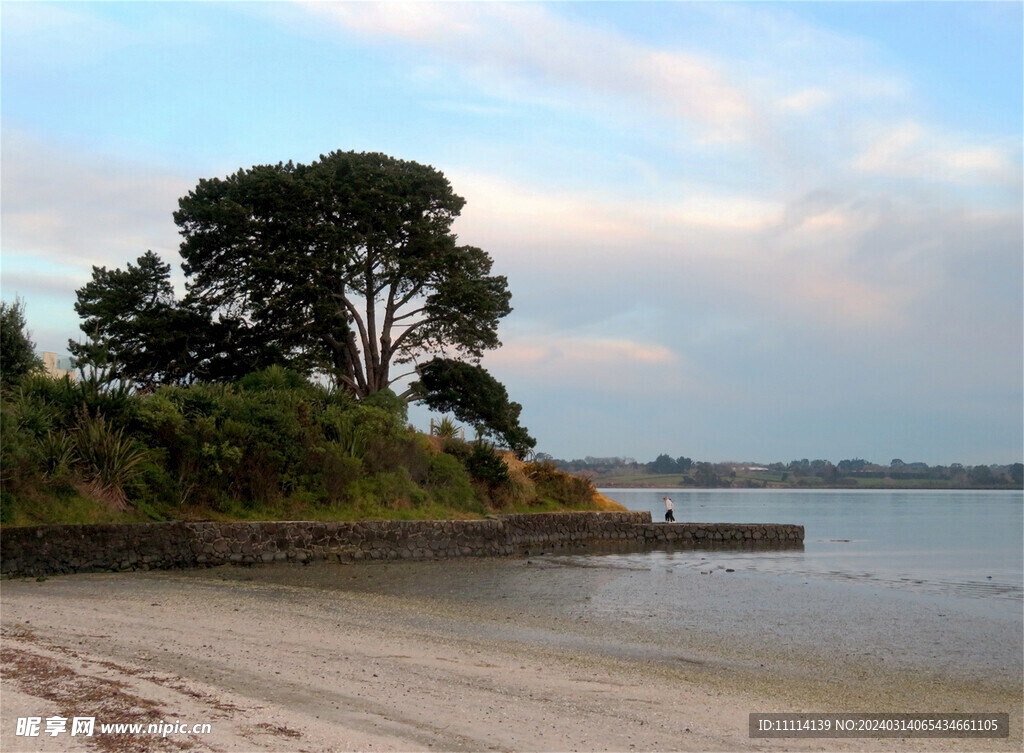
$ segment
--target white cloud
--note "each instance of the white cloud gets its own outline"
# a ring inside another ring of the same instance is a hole
[[[779,102],[780,109],[803,113],[815,110],[831,104],[835,99],[835,94],[822,88],[807,88],[782,98]]]
[[[781,203],[746,195],[717,193],[697,186],[679,186],[673,192],[678,197],[662,197],[656,200],[598,193],[580,193],[552,191],[478,174],[450,171],[450,177],[468,203],[456,227],[463,241],[488,248],[496,244],[513,247],[537,260],[548,258],[552,264],[584,262],[596,249],[627,248],[633,261],[661,256],[665,244],[677,244],[680,239],[704,232],[750,233],[768,229],[781,221],[784,209]],[[731,256],[738,246],[704,247],[707,253]],[[551,248],[559,248],[559,258],[550,258]],[[703,253],[696,246],[691,253]]]
[[[738,195],[716,195],[693,186],[660,193],[680,195],[678,200],[536,190],[530,186],[462,172],[451,177],[469,202],[457,225],[461,240],[491,250],[503,272],[519,284],[548,293],[531,299],[546,311],[527,310],[522,313],[538,323],[565,309],[560,321],[595,324],[611,308],[621,308],[621,300],[671,300],[698,290],[715,292],[704,305],[753,322],[773,320],[784,330],[860,333],[889,337],[891,333],[927,330],[934,314],[923,315],[927,302],[951,295],[958,285],[953,268],[965,256],[984,264],[985,240],[1019,223],[1019,213],[955,211],[945,203],[920,205],[915,197],[861,192],[854,189],[814,192],[786,203]],[[514,358],[530,361],[529,353],[550,355],[549,350],[523,351]]]
[[[544,102],[552,106],[564,106],[566,98],[555,93],[568,87],[577,92],[570,100],[577,106],[595,96],[618,111],[622,100],[697,129],[701,142],[744,141],[755,113],[745,93],[730,82],[721,69],[707,56],[657,49],[633,41],[617,33],[562,19],[541,6],[529,4],[469,3],[304,3],[310,12],[333,21],[348,32],[371,37],[395,37],[431,50],[436,55],[469,65],[468,73],[489,93]]]
[[[135,165],[93,155],[88,156],[5,128],[2,146],[3,243],[5,256],[18,255],[88,275],[91,264],[122,266],[150,248],[168,258],[176,254],[178,239],[172,216],[179,198],[194,186],[194,182],[179,175],[158,170],[151,165]]]
[[[895,125],[876,130],[865,137],[866,143],[859,154],[851,161],[851,167],[860,172],[900,178],[913,178],[937,182],[1018,184],[1020,180],[1019,159],[1015,160],[1009,150],[998,144],[974,142],[939,133],[915,121],[909,120]]]
[[[688,366],[671,349],[659,344],[635,339],[591,337],[561,334],[533,334],[505,337],[502,348],[486,355],[484,362],[486,367],[523,383],[546,384],[556,383],[577,385],[581,388],[600,393],[614,393],[642,383],[646,390],[664,393],[680,394],[697,389],[697,384]]]
[[[194,182],[150,165],[131,164],[95,155],[88,155],[5,128],[2,143],[2,234],[3,262],[2,288],[5,300],[19,294],[25,296],[27,317],[39,348],[65,352],[68,337],[79,337],[78,319],[74,311],[75,291],[90,279],[92,266],[123,267],[151,248],[172,265],[172,278],[181,283],[177,262],[178,236],[172,217],[178,199],[194,186]]]
[[[144,45],[154,47],[169,44],[195,48],[203,44],[213,43],[213,36],[209,29],[203,28],[169,4],[151,3],[147,13],[135,16],[131,21],[114,20],[82,3],[60,2],[4,2],[3,7],[3,56],[5,68],[30,70],[34,73],[47,69],[61,70],[71,66],[89,65],[105,58],[112,58],[128,47]]]

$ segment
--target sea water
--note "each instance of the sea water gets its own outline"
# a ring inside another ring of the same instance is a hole
[[[524,557],[447,559],[431,561],[375,563],[339,568],[329,563],[250,570],[219,570],[197,576],[229,580],[265,579],[298,587],[363,592],[411,600],[460,618],[451,622],[453,640],[460,634],[497,641],[510,640],[697,666],[785,667],[787,662],[818,666],[825,672],[840,672],[840,666],[898,677],[938,676],[971,686],[1020,690],[1024,676],[1024,617],[1022,613],[1022,496],[1019,492],[851,491],[706,491],[609,489],[604,492],[632,510],[649,510],[657,521],[663,519],[663,496],[674,498],[677,521],[802,524],[806,531],[803,549],[754,551],[672,548],[643,551],[582,554],[537,550]]]
[[[650,511],[655,521],[664,520],[664,496],[672,498],[676,522],[791,523],[806,526],[803,551],[719,553],[715,561],[737,569],[781,576],[818,580],[843,580],[898,589],[960,597],[1007,600],[1021,604],[1024,588],[1024,493],[1016,491],[904,490],[739,490],[603,489],[603,493],[634,511]]]

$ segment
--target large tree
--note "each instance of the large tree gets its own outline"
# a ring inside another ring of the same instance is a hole
[[[298,370],[328,372],[341,387],[362,398],[390,387],[428,362],[436,366],[402,395],[408,399],[429,399],[432,386],[448,395],[433,404],[455,405],[451,385],[458,381],[487,385],[489,394],[502,402],[484,416],[468,395],[461,411],[522,452],[534,442],[517,423],[518,406],[477,363],[486,350],[498,347],[497,325],[511,311],[506,278],[491,274],[492,260],[481,248],[459,244],[451,226],[465,203],[435,168],[374,153],[333,152],[310,164],[259,165],[223,178],[203,180],[182,200],[174,217],[183,238],[180,248],[188,291],[184,299],[175,302],[167,268],[150,251],[125,271],[94,268],[93,280],[78,292],[82,329],[118,363],[124,376],[139,383],[234,378],[276,362]],[[75,345],[82,355],[93,345]],[[437,364],[455,364],[441,371]]]
[[[243,324],[263,342],[277,343],[283,352],[299,350],[333,373],[340,384],[360,397],[388,387],[398,378],[392,366],[411,363],[427,353],[474,359],[500,344],[496,332],[499,320],[510,311],[506,278],[490,275],[492,260],[482,249],[458,244],[451,226],[464,204],[441,173],[430,167],[378,154],[332,152],[309,165],[284,164],[257,166],[222,179],[203,180],[184,198],[174,216],[184,239],[181,246],[190,297],[224,319]]]

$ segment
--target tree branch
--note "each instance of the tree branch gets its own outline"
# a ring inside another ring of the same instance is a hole
[[[359,358],[359,352],[355,342],[355,337],[353,332],[349,331],[346,344],[349,352],[349,368],[358,383],[356,387],[358,395],[360,393],[364,396],[369,393],[368,387]]]
[[[423,312],[425,309],[425,307],[421,307],[410,311],[398,316],[394,316],[392,320],[393,322],[397,322],[418,314]]]
[[[368,344],[368,339],[367,330],[362,317],[355,305],[347,296],[343,296],[342,299],[348,312],[353,316],[359,330],[360,337],[365,349]]]
[[[395,377],[389,381],[389,384],[393,383],[407,376],[410,376],[418,372],[414,369],[414,370],[404,373]]]
[[[408,402],[415,402],[423,399],[423,397],[418,395],[418,391],[415,387],[410,387],[399,395],[397,397]]]
[[[408,339],[409,335],[424,325],[434,320],[428,318],[409,325],[395,340],[392,347],[392,352],[397,352],[400,348],[403,342]]]
[[[368,336],[364,338],[364,358],[366,365],[366,373],[368,382],[372,385],[373,390],[380,389],[379,382],[381,378],[381,361],[378,348],[377,338],[375,297],[368,296],[366,300],[366,308],[367,322],[366,329]]]

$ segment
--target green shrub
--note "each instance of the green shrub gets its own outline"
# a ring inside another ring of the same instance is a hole
[[[37,485],[41,479],[39,440],[52,425],[49,415],[20,396],[12,400],[5,399],[0,402],[0,487],[6,495],[9,517],[14,499]]]
[[[449,417],[445,416],[436,424],[432,426],[432,434],[443,439],[455,439],[464,429],[458,425]]]
[[[346,499],[346,490],[363,475],[363,465],[361,459],[351,456],[345,448],[334,442],[329,442],[316,450],[311,456],[320,458],[320,463],[318,468],[320,481],[326,501],[335,503]]]
[[[356,417],[354,409],[342,410],[335,406],[329,406],[321,420],[324,433],[328,440],[349,458],[361,459],[366,455],[372,435],[372,426],[367,422],[362,422]]]
[[[251,373],[239,380],[238,385],[242,390],[249,391],[265,392],[271,390],[292,390],[301,389],[309,386],[309,382],[302,374],[279,365],[273,365],[261,371]]]
[[[426,486],[435,500],[439,503],[460,509],[467,509],[478,506],[472,484],[464,466],[452,455],[442,453],[431,459],[427,475]]]
[[[358,502],[372,504],[387,508],[399,508],[421,505],[428,500],[428,495],[410,479],[407,473],[402,471],[377,473],[358,480],[349,486],[347,495]]]
[[[69,432],[61,431],[54,431],[37,440],[39,460],[43,476],[48,479],[62,479],[70,475],[73,466],[77,458],[77,445],[75,435]]]
[[[465,466],[472,478],[482,482],[492,489],[508,484],[510,480],[507,465],[495,452],[490,446],[483,442],[477,442],[473,444],[471,453],[465,462]]]
[[[312,384],[296,373],[278,366],[250,375],[235,384],[197,384],[163,387],[141,395],[96,371],[77,383],[29,374],[0,396],[0,521],[17,525],[51,522],[97,522],[196,517],[261,519],[307,517],[326,519],[370,517],[401,518],[471,516],[486,512],[487,506],[531,505],[535,486],[518,471],[511,476],[504,462],[486,442],[468,443],[452,437],[432,440],[407,427],[406,403],[387,391],[359,401],[344,392]],[[437,442],[444,452],[434,457]]]
[[[365,407],[379,409],[395,417],[398,422],[403,425],[408,422],[408,404],[404,399],[400,398],[390,389],[385,389],[373,393],[361,400],[359,404]]]
[[[8,399],[3,401],[2,410],[5,420],[13,422],[15,430],[26,438],[40,439],[52,431],[62,426],[64,408],[53,399],[48,389],[40,390],[34,388],[54,381],[47,378],[35,376],[27,378],[22,386]]]
[[[102,415],[94,417],[83,409],[75,435],[75,449],[81,469],[93,492],[119,510],[128,510],[125,486],[140,472],[140,466],[146,459],[146,451],[130,438],[124,435],[124,429],[112,429]]]
[[[441,451],[456,458],[464,465],[473,454],[473,445],[463,440],[456,438],[442,438],[441,445]]]

